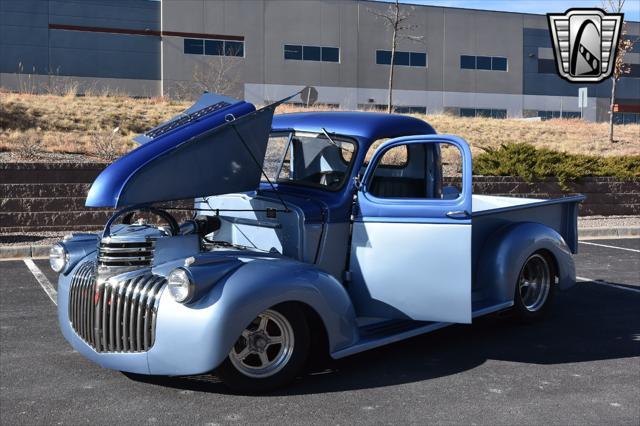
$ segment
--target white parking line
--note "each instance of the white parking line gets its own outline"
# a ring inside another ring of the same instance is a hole
[[[583,244],[596,246],[608,248],[616,249],[640,253],[640,250],[630,248],[613,246],[609,245],[596,243],[583,241],[579,241],[580,244]]]
[[[32,259],[24,259],[25,264],[34,276],[47,295],[56,306],[57,304],[57,292],[54,287],[42,272],[33,261]]]
[[[576,279],[583,282],[592,282],[596,284],[612,287],[633,292],[640,293],[640,288],[632,288],[607,282],[602,280],[596,280],[588,278],[582,277],[577,276]]]

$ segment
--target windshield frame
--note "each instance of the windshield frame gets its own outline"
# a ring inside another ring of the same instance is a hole
[[[357,160],[357,156],[359,149],[358,141],[354,137],[332,133],[329,132],[329,136],[336,142],[343,142],[351,144],[353,147],[352,157],[351,161],[346,161],[341,151],[339,157],[347,166],[345,172],[345,176],[339,186],[330,189],[328,186],[314,183],[284,178],[279,177],[283,167],[287,152],[293,146],[293,140],[296,136],[317,137],[325,140],[330,146],[331,144],[323,132],[305,131],[297,131],[293,129],[283,131],[279,130],[270,132],[269,137],[281,137],[288,136],[289,139],[287,143],[286,149],[281,157],[281,161],[278,165],[278,173],[274,178],[274,182],[278,184],[289,185],[319,189],[330,192],[335,192],[342,191],[349,180],[350,180],[354,165]]]

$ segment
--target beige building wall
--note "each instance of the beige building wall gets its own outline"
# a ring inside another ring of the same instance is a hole
[[[236,78],[249,84],[312,85],[317,86],[374,89],[387,87],[389,66],[376,64],[376,50],[390,50],[392,32],[374,12],[383,13],[390,5],[380,2],[333,0],[216,0],[162,0],[163,31],[245,36],[245,58],[239,61]],[[428,57],[427,67],[396,66],[394,80],[397,90],[477,92],[484,93],[520,93],[522,89],[522,72],[521,63],[523,19],[521,15],[434,7],[402,6],[411,16],[407,23],[415,27],[411,34],[422,37],[420,41],[400,39],[398,49],[404,51],[426,52]],[[190,81],[197,65],[203,66],[212,57],[183,54],[183,37],[163,36],[163,76],[165,88]],[[284,60],[283,44],[340,47],[340,63]],[[468,53],[508,57],[510,69],[506,72],[479,72],[459,69],[460,55]]]
[[[202,33],[244,37],[245,58],[221,59],[235,62],[230,76],[238,83],[230,94],[260,104],[285,97],[308,85],[314,86],[319,92],[318,103],[339,104],[342,108],[358,108],[364,105],[386,104],[389,66],[376,63],[376,50],[391,50],[391,31],[376,14],[388,10],[389,3],[360,0],[162,0],[162,32]],[[521,117],[524,111],[578,111],[577,98],[564,93],[560,96],[523,94],[527,74],[523,70],[525,29],[547,29],[547,17],[536,15],[402,4],[402,10],[411,14],[407,24],[413,26],[412,35],[421,37],[419,41],[403,39],[399,41],[398,50],[427,53],[427,67],[396,66],[394,80],[394,104],[398,106],[421,106],[431,113],[461,108],[504,109],[508,117]],[[170,96],[194,87],[193,78],[197,67],[204,68],[209,61],[220,62],[220,57],[183,54],[184,37],[165,35],[162,43],[163,93]],[[284,44],[336,47],[340,48],[340,63],[284,60]],[[508,71],[469,70],[460,68],[460,55],[505,57],[508,61]],[[589,108],[584,111],[586,119],[596,119],[596,98],[590,98]],[[548,59],[550,48],[542,48],[540,58]],[[637,24],[631,23],[631,31],[638,31]]]

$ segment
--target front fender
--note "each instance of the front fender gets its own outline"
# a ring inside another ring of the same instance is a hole
[[[521,269],[526,259],[535,252],[541,250],[546,250],[554,257],[559,288],[564,290],[575,284],[575,265],[569,248],[560,234],[551,228],[538,223],[528,222],[510,225],[503,228],[489,239],[482,248],[479,256],[476,280],[480,288],[486,288],[502,302],[512,301],[515,293],[515,286]]]
[[[346,291],[335,278],[312,265],[281,258],[244,259],[245,263],[211,288],[210,292],[195,302],[185,305],[177,303],[165,292],[162,297],[158,310],[156,346],[147,354],[151,374],[197,374],[212,370],[224,360],[244,328],[261,312],[277,304],[294,301],[303,303],[314,309],[323,322],[327,332],[330,353],[355,343],[358,337],[354,309]]]

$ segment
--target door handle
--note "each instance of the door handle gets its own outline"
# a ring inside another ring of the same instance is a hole
[[[465,210],[460,210],[462,211],[450,211],[446,213],[446,217],[453,219],[468,219],[470,216],[469,212]]]

